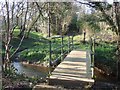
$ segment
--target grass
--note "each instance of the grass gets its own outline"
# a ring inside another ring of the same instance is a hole
[[[46,35],[40,34],[42,33],[31,32],[29,38],[25,38],[20,48],[19,53],[20,60],[25,60],[25,61],[41,63],[46,62],[46,64],[48,64],[49,58],[49,39],[46,38]],[[95,48],[95,65],[96,63],[99,64],[106,66],[104,67],[101,66],[101,68],[106,68],[106,67],[112,72],[116,72],[116,58],[115,53],[116,45],[108,43],[102,42],[100,42],[98,46],[96,43]],[[51,41],[52,45],[51,43],[52,49],[52,59],[53,61],[61,55],[61,48],[58,47],[61,46],[61,38],[55,38],[57,39],[52,39]],[[81,42],[82,40],[82,36],[78,35],[76,36],[74,36],[74,48],[77,49],[82,50],[86,50],[90,49],[90,46],[88,42],[87,43],[83,43]],[[11,53],[16,49],[20,41],[21,40],[17,37],[19,33],[19,31],[17,30],[14,31],[14,36],[11,42],[11,46],[13,46],[12,50],[11,48]],[[65,37],[63,41],[64,46],[65,45],[63,49],[64,52],[68,50],[68,37]]]
[[[113,71],[110,72],[114,72],[116,69],[116,59],[117,61],[115,54],[116,49],[116,45],[107,43],[101,43],[101,45],[100,46],[96,46],[95,49],[95,63],[103,65],[107,67]]]
[[[49,42],[48,42],[49,40],[45,38],[47,36],[40,33],[32,32],[31,32],[29,38],[25,38],[21,46],[19,51],[22,51],[19,54],[21,60],[25,60],[33,62],[40,62],[49,61]],[[114,69],[115,67],[116,60],[115,56],[115,52],[116,46],[112,44],[106,43],[101,43],[101,44],[95,47],[95,62],[102,64],[103,64]],[[60,56],[61,54],[61,48],[58,47],[61,46],[61,39],[59,38],[55,38],[57,39],[52,39],[51,42],[52,42],[51,47],[52,45],[52,51],[55,51],[53,52],[52,53],[52,60],[54,60]],[[90,47],[89,43],[82,44],[84,43],[80,42],[82,40],[82,36],[78,35],[76,36],[74,36],[74,48],[80,49],[82,50],[86,50],[90,48]],[[20,41],[21,40],[17,37],[19,33],[19,30],[16,29],[14,32],[14,37],[11,42],[11,45],[14,47],[11,49],[11,53],[16,49]],[[68,37],[65,37],[63,40],[63,44],[65,45],[63,49],[64,52],[68,50],[68,44],[67,46],[68,41]]]
[[[49,61],[49,40],[45,38],[47,36],[40,33],[32,32],[31,32],[29,36],[29,38],[26,38],[24,39],[22,44],[19,50],[20,51],[19,55],[21,60],[25,60],[33,62],[40,62]],[[53,39],[51,40],[52,52],[53,50],[52,55],[52,60],[54,60],[60,56],[61,54],[61,48],[58,47],[61,46],[61,38],[55,38],[57,39]],[[18,38],[19,31],[17,28],[14,32],[14,37],[11,42],[11,45],[14,47],[11,49],[11,53],[18,47],[20,40],[20,38]],[[88,46],[90,45],[86,44],[84,45],[81,43],[80,45],[80,41],[81,37],[82,36],[78,35],[74,37],[74,46],[81,49],[85,49],[84,50],[89,48]],[[63,50],[64,52],[68,50],[68,44],[67,46],[68,41],[68,37],[66,37],[63,39],[63,43],[64,45]]]

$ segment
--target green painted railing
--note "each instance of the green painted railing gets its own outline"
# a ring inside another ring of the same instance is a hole
[[[63,60],[67,53],[69,53],[72,49],[73,51],[74,44],[73,46],[74,42],[73,44],[73,37],[75,36],[53,36],[49,39],[49,53],[50,65],[49,63],[50,67],[52,66],[56,66],[57,65]],[[61,39],[61,44],[56,48],[52,49],[52,43],[53,45],[52,41],[53,39],[55,45],[56,39]],[[52,54],[56,52],[59,48],[61,50],[60,55],[60,56],[53,60],[52,59]],[[66,39],[66,37],[68,38],[67,43],[64,42],[64,39]],[[64,46],[65,47],[69,48],[66,50],[64,50]]]
[[[48,51],[49,55],[49,66],[50,68],[56,66],[62,61],[63,61],[65,56],[69,53],[70,53],[70,51],[74,49],[75,48],[76,48],[74,45],[74,36],[67,36],[63,36],[57,35],[59,36],[53,36],[49,37],[49,53]],[[91,62],[90,60],[91,66],[90,64],[92,71],[92,77],[95,77],[93,76],[94,74],[94,62],[95,48],[95,40],[92,36],[90,39],[90,58]],[[58,49],[60,50],[60,54],[57,58],[56,57],[53,61],[52,56]],[[59,40],[60,38],[60,45],[55,48],[54,49],[52,44],[55,44],[58,38]],[[67,37],[67,44],[66,41],[64,43],[64,39],[66,39],[66,37]],[[67,47],[67,50],[64,50],[64,47]],[[50,72],[51,74],[51,71]]]
[[[94,78],[94,66],[95,54],[95,38],[94,37],[90,37],[90,46],[91,58],[91,64],[92,74],[92,78]]]

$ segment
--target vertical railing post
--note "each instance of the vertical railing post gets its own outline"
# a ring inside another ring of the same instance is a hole
[[[63,59],[63,35],[61,38],[61,62]]]
[[[92,65],[94,68],[94,60],[95,48],[95,38],[93,38],[93,42],[92,51],[93,52],[92,59]]]
[[[90,37],[90,51],[91,51],[91,53],[92,53],[92,37]],[[91,55],[92,55],[92,54]]]
[[[73,40],[74,36],[72,34],[72,51],[74,48],[74,44]]]
[[[91,36],[90,40],[90,44],[91,56],[91,63],[92,75],[92,79],[94,76],[94,60],[95,48],[95,38],[94,37],[92,38]]]
[[[70,36],[68,36],[68,54],[70,51]]]
[[[49,65],[51,68],[51,57],[52,53],[51,46],[51,40],[49,40]]]

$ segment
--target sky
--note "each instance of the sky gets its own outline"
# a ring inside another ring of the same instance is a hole
[[[112,4],[113,2],[113,0],[107,0],[108,3]]]
[[[30,2],[36,2],[34,1],[39,2],[45,2],[43,1],[49,2],[47,1],[52,2],[71,2],[75,0],[24,0]],[[6,1],[13,2],[14,1],[15,2],[24,1],[22,0],[0,0],[0,2],[5,2]],[[119,1],[120,3],[120,0],[106,0],[108,3],[112,4],[113,2],[114,1]],[[101,2],[106,1],[104,0],[85,0],[88,1],[99,1]],[[85,1],[83,0],[76,0],[79,1]]]
[[[27,0],[25,1],[32,2],[36,1],[39,2],[48,1],[52,2],[56,1],[54,2],[70,2],[74,0]],[[9,1],[10,2],[14,2],[12,1],[16,2],[21,1],[23,0],[0,0],[0,2]],[[114,1],[120,1],[120,0],[107,0],[107,2],[112,3]],[[101,2],[105,0],[87,0],[90,1],[101,1]],[[80,1],[82,0],[77,0]]]
[[[49,2],[47,1],[52,2],[59,2],[57,1],[62,2],[70,2],[75,0],[0,0],[0,2],[6,2],[4,1],[15,2],[25,1],[32,2],[36,2],[34,1],[39,2],[45,2],[43,1]],[[106,1],[104,0],[76,0],[79,1],[93,1],[97,2],[97,1],[101,2]],[[113,2],[114,1],[119,1],[120,3],[120,0],[106,0],[108,3],[112,4]],[[0,11],[1,9],[1,3],[0,5]]]

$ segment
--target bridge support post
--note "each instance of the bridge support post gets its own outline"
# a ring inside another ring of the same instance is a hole
[[[63,35],[61,38],[61,62],[63,59]]]
[[[74,47],[74,41],[73,40],[74,36],[72,34],[72,51]]]
[[[68,54],[70,51],[70,36],[68,36]]]
[[[95,38],[93,37],[94,38],[90,37],[90,44],[91,56],[91,65],[92,75],[92,79],[94,76],[94,60],[95,48]]]
[[[92,53],[92,58],[91,56],[92,60],[91,58],[91,64],[93,68],[94,66],[94,60],[95,48],[95,38],[93,36],[92,43],[91,49]]]

